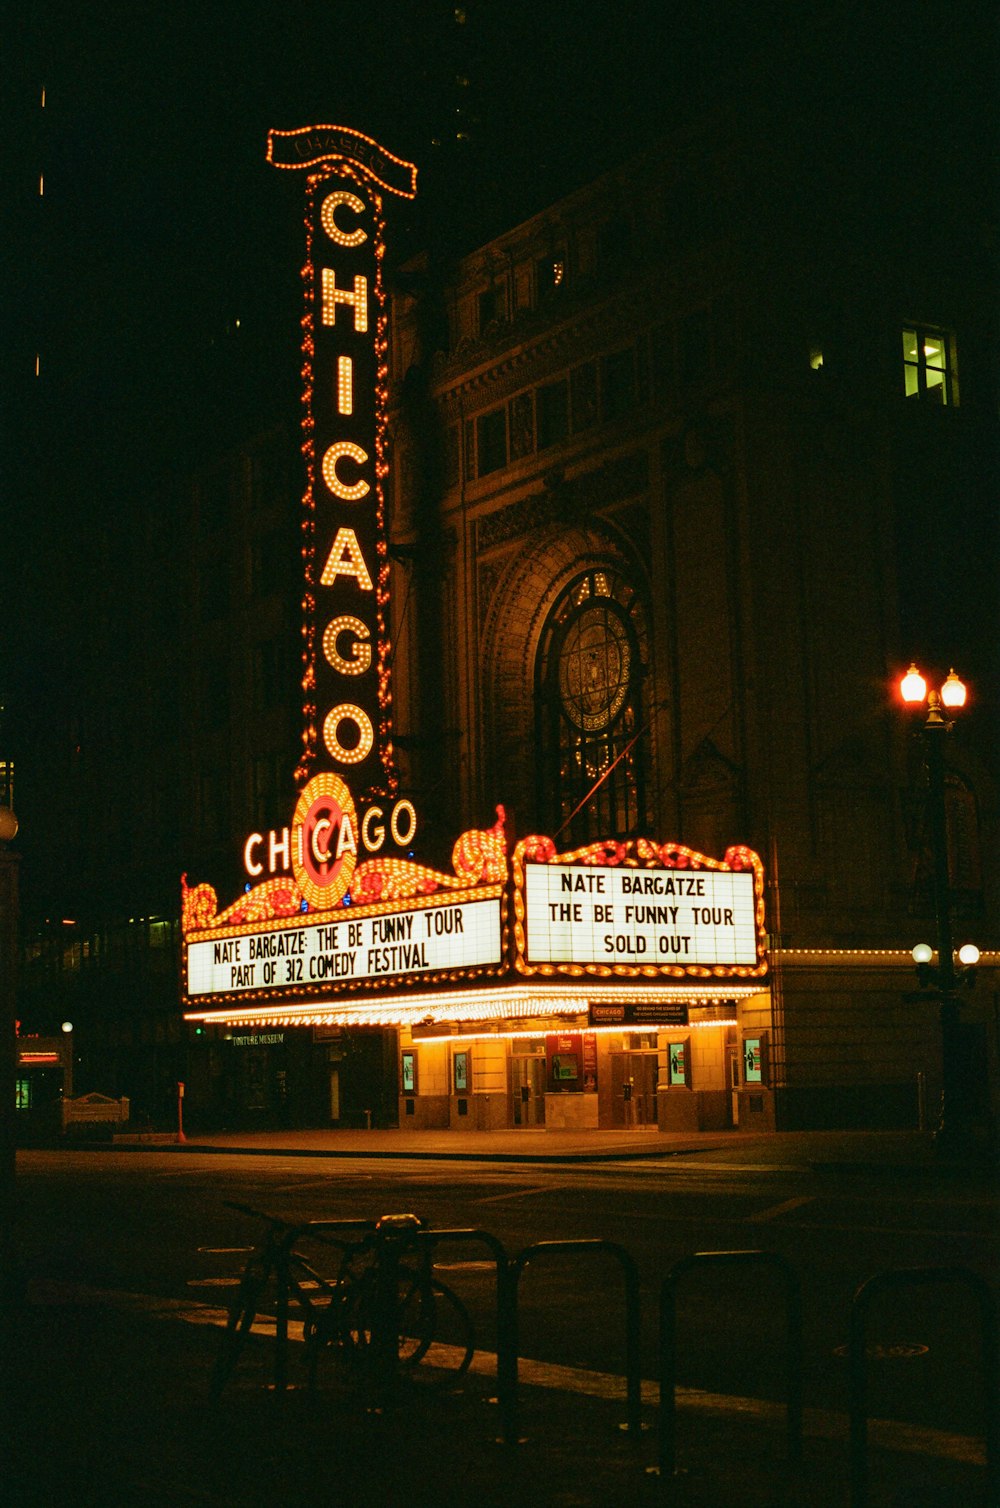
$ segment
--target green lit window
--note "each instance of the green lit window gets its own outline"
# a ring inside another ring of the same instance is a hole
[[[905,396],[941,405],[954,405],[957,401],[952,343],[952,338],[947,332],[926,327],[914,326],[902,330],[904,388]]]

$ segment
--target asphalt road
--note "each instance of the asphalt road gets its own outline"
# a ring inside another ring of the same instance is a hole
[[[412,1210],[436,1228],[475,1227],[493,1232],[513,1255],[533,1242],[595,1237],[622,1244],[637,1262],[643,1289],[643,1376],[656,1377],[656,1319],[660,1281],[674,1263],[694,1252],[762,1248],[786,1257],[803,1285],[806,1406],[845,1411],[847,1398],[845,1347],[851,1297],[862,1280],[886,1268],[923,1265],[965,1266],[997,1286],[998,1199],[991,1190],[922,1179],[903,1170],[862,1172],[681,1166],[673,1159],[568,1166],[504,1165],[189,1153],[37,1150],[19,1153],[20,1245],[28,1279],[223,1305],[254,1234],[252,1223],[225,1206],[233,1198],[291,1219],[369,1217]],[[978,1313],[963,1289],[914,1289],[879,1301],[870,1321],[872,1415],[969,1435],[981,1434]],[[727,1275],[691,1273],[679,1289],[679,1383],[717,1393],[773,1399],[782,1398],[783,1299],[774,1277],[750,1268]],[[624,1369],[622,1284],[613,1258],[588,1253],[532,1260],[521,1283],[521,1352],[540,1361],[617,1373]],[[494,1350],[491,1274],[482,1254],[459,1246],[440,1249],[441,1274],[461,1293],[476,1317],[478,1343]]]

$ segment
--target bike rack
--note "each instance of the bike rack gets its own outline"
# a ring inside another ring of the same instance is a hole
[[[497,1314],[498,1334],[502,1325],[503,1300],[509,1263],[504,1245],[490,1233],[476,1228],[428,1229],[414,1216],[385,1216],[376,1224],[377,1248],[377,1289],[375,1333],[372,1338],[376,1349],[376,1379],[379,1404],[391,1402],[398,1380],[398,1359],[395,1347],[399,1260],[404,1251],[426,1247],[434,1249],[445,1242],[485,1245],[490,1251],[495,1261],[497,1280]]]
[[[972,1291],[978,1301],[981,1315],[981,1357],[985,1424],[984,1428],[988,1502],[1000,1502],[1000,1421],[998,1417],[998,1332],[996,1304],[989,1286],[982,1277],[966,1268],[944,1266],[892,1269],[876,1274],[861,1285],[853,1297],[850,1313],[849,1350],[851,1508],[866,1508],[868,1500],[868,1443],[866,1319],[873,1298],[887,1289],[934,1285],[961,1285]]]
[[[526,1247],[509,1263],[506,1281],[501,1287],[503,1297],[504,1323],[498,1330],[498,1388],[502,1409],[503,1445],[518,1444],[518,1389],[519,1331],[518,1293],[519,1281],[527,1265],[539,1256],[568,1253],[589,1254],[603,1253],[613,1256],[621,1266],[624,1278],[626,1311],[625,1318],[627,1434],[635,1442],[641,1431],[641,1383],[639,1350],[640,1316],[639,1281],[637,1265],[628,1251],[619,1244],[601,1239],[577,1239],[539,1242]]]
[[[784,1281],[786,1306],[786,1411],[788,1460],[792,1463],[800,1461],[802,1450],[802,1306],[799,1280],[790,1264],[778,1253],[752,1249],[695,1253],[676,1262],[662,1282],[660,1300],[660,1377],[659,1468],[662,1492],[676,1469],[676,1293],[678,1280],[692,1270],[706,1268],[745,1268],[767,1266],[777,1269]]]
[[[284,1393],[288,1387],[288,1329],[290,1280],[289,1273],[291,1251],[296,1241],[310,1235],[322,1241],[322,1231],[374,1231],[373,1221],[357,1219],[311,1221],[299,1226],[290,1225],[282,1238],[275,1262],[276,1311],[274,1366],[274,1388],[277,1393]]]
[[[501,1411],[505,1443],[516,1428],[516,1420],[507,1425],[512,1389],[509,1374],[510,1369],[501,1340],[506,1329],[510,1302],[510,1260],[505,1247],[498,1237],[480,1228],[432,1229],[421,1233],[419,1241],[435,1247],[446,1242],[484,1245],[494,1258],[496,1278],[497,1385],[498,1401]],[[516,1357],[513,1389],[516,1390]]]

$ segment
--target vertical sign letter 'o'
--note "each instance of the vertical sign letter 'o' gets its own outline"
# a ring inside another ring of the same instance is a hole
[[[325,772],[333,777],[350,769],[353,786],[376,796],[393,795],[397,785],[391,738],[390,649],[387,635],[389,570],[385,533],[387,327],[382,270],[384,251],[382,197],[385,192],[412,199],[416,186],[416,169],[350,128],[324,126],[269,133],[268,158],[275,166],[307,172],[305,298],[303,325],[303,447],[307,471],[303,527],[304,591],[303,748],[296,779],[314,793],[314,801],[299,815],[301,888],[311,904],[335,904],[346,866],[343,833],[353,834],[346,787],[317,792],[313,781]],[[326,843],[328,825],[341,833],[341,850],[331,858]]]

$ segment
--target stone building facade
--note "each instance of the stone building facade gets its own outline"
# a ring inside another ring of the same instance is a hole
[[[921,745],[901,711],[895,685],[913,655],[937,652],[941,677],[955,658],[988,689],[997,671],[986,634],[997,581],[976,557],[994,541],[982,465],[995,448],[986,329],[974,262],[961,283],[931,258],[894,259],[887,241],[850,218],[837,228],[819,194],[789,200],[794,144],[758,153],[723,127],[634,160],[447,268],[417,259],[397,278],[392,321],[395,719],[409,784],[441,840],[505,807],[515,835],[548,833],[560,848],[646,833],[719,857],[735,842],[754,848],[766,865],[770,991],[747,1002],[692,1078],[715,1102],[662,1094],[671,1033],[659,1033],[661,1124],[910,1125],[932,1115],[941,1084],[940,1024],[934,996],[920,996],[909,949],[934,928]],[[984,950],[976,991],[963,998],[961,1036],[970,1102],[982,1118],[995,1091],[996,781],[987,713],[978,711],[949,738],[947,795],[954,925]],[[748,1038],[764,1040],[766,1094],[740,1068]],[[916,551],[938,537],[935,591],[913,570]],[[942,555],[940,520],[949,514],[965,543]]]

